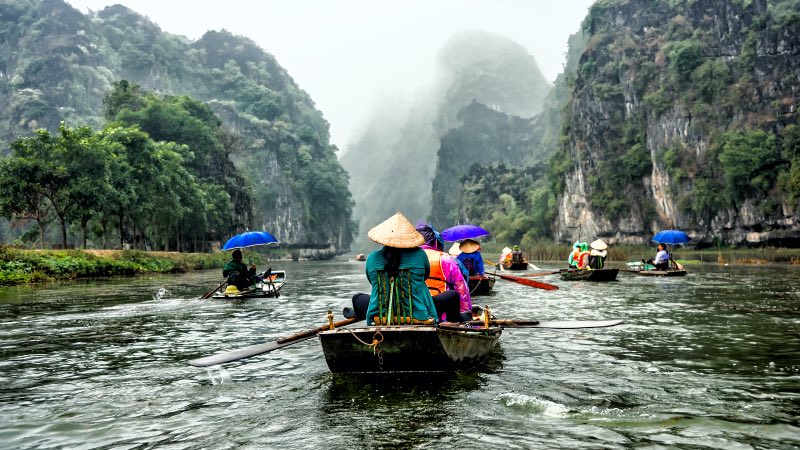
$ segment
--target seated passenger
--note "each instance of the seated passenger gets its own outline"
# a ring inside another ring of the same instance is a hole
[[[366,273],[372,288],[370,294],[360,293],[353,297],[353,309],[345,308],[344,317],[368,318],[367,325],[374,325],[404,323],[435,323],[439,316],[425,281],[431,271],[427,255],[419,246],[425,242],[422,236],[400,212],[370,230],[367,236],[384,247],[369,254],[366,261]],[[448,312],[457,314],[457,305]],[[400,318],[395,312],[400,310]]]
[[[430,265],[430,275],[426,281],[441,319],[441,312],[450,311],[443,320],[454,322],[471,320],[471,310],[472,306],[468,284],[461,273],[460,266],[454,257],[443,251],[444,243],[439,234],[432,226],[422,223],[418,223],[416,229],[426,241],[421,247],[428,257]],[[452,309],[455,303],[455,310]]]
[[[480,252],[480,245],[478,242],[471,239],[466,239],[460,244],[459,248],[461,252],[456,258],[467,268],[470,276],[484,276],[485,273],[483,259]]]

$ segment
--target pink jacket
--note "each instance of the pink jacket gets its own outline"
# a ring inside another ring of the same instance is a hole
[[[441,259],[442,269],[448,289],[453,289],[458,292],[460,299],[460,311],[465,312],[470,311],[472,306],[469,289],[467,284],[461,272],[459,265],[452,256],[442,251]],[[423,244],[420,248],[430,250],[436,250],[435,248]]]

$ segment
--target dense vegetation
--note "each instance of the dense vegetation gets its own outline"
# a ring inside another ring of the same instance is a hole
[[[112,122],[98,133],[85,126],[71,128],[62,123],[56,135],[40,128],[33,136],[19,139],[11,143],[11,154],[0,161],[0,188],[7,193],[0,201],[0,214],[13,220],[32,219],[38,226],[38,234],[28,236],[44,243],[44,229],[54,217],[60,224],[62,247],[67,247],[67,224],[74,223],[81,225],[83,248],[90,234],[105,247],[111,240],[133,243],[135,247],[186,250],[206,249],[208,241],[218,241],[244,225],[250,206],[250,195],[235,182],[244,184],[216,138],[220,122],[204,104],[185,97],[161,99],[142,93],[138,86],[122,81],[106,98],[107,111]]]
[[[230,257],[225,253],[158,253],[133,250],[113,251],[106,251],[95,253],[79,250],[29,250],[0,246],[0,285],[9,285],[61,279],[92,278],[116,276],[128,276],[147,273],[173,273],[204,269],[221,268]]]
[[[601,0],[592,5],[580,33],[571,39],[568,67],[555,86],[560,93],[533,122],[528,164],[537,164],[534,155],[549,154],[549,169],[519,195],[518,182],[526,178],[526,167],[491,169],[493,190],[508,194],[488,208],[460,208],[460,219],[494,226],[495,235],[531,242],[538,236],[571,238],[580,233],[578,218],[593,217],[582,229],[610,236],[644,239],[655,229],[675,226],[695,231],[701,244],[709,245],[717,239],[741,244],[748,232],[777,231],[768,238],[777,243],[795,245],[800,199],[800,160],[798,156],[797,79],[800,74],[800,0],[719,1],[715,0]],[[471,169],[462,191],[473,195],[487,185],[485,173]],[[484,139],[502,143],[503,135],[490,135]]]
[[[143,238],[164,246],[187,248],[188,242],[207,240],[249,227],[267,229],[289,245],[333,246],[335,253],[347,250],[354,231],[351,216],[352,205],[347,176],[335,157],[336,148],[329,143],[328,125],[307,94],[300,89],[276,60],[250,40],[222,32],[211,31],[195,42],[162,32],[155,24],[119,4],[85,16],[60,0],[0,0],[0,151],[11,152],[11,143],[37,134],[41,128],[54,137],[63,121],[67,130],[100,130],[112,123],[133,133],[132,124],[153,142],[137,139],[150,152],[181,166],[192,176],[153,174],[174,179],[162,180],[177,192],[166,191],[159,213],[171,216],[168,222],[147,218],[160,229],[126,214],[131,232],[125,232],[129,244],[140,245]],[[11,239],[28,232],[20,221],[10,231],[0,225],[0,238]],[[65,214],[67,224],[81,225],[71,212]],[[205,223],[209,227],[204,235],[194,233]],[[120,80],[130,80],[127,90],[121,88]],[[129,198],[134,206],[147,199]],[[105,105],[102,100],[116,89]],[[45,241],[55,240],[45,232]],[[91,219],[88,234],[92,240]]]

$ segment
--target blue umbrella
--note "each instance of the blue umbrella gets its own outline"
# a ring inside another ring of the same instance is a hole
[[[457,241],[465,239],[471,239],[491,235],[488,231],[478,226],[467,224],[465,225],[459,225],[451,227],[442,231],[441,234],[442,239],[449,241]]]
[[[664,230],[657,233],[651,240],[658,243],[669,244],[683,244],[689,242],[691,238],[683,231],[675,230]]]
[[[237,248],[244,248],[280,242],[268,232],[260,231],[249,231],[236,235],[228,240],[223,247],[223,250],[229,250]]]

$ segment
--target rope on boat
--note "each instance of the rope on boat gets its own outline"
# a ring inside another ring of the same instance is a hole
[[[373,349],[373,352],[378,358],[379,367],[383,365],[383,351],[379,348],[379,344],[383,342],[384,338],[380,330],[376,331],[373,337],[372,343],[368,343],[358,337],[355,332],[349,329],[345,328],[343,329],[350,333],[356,340],[364,345]]]

